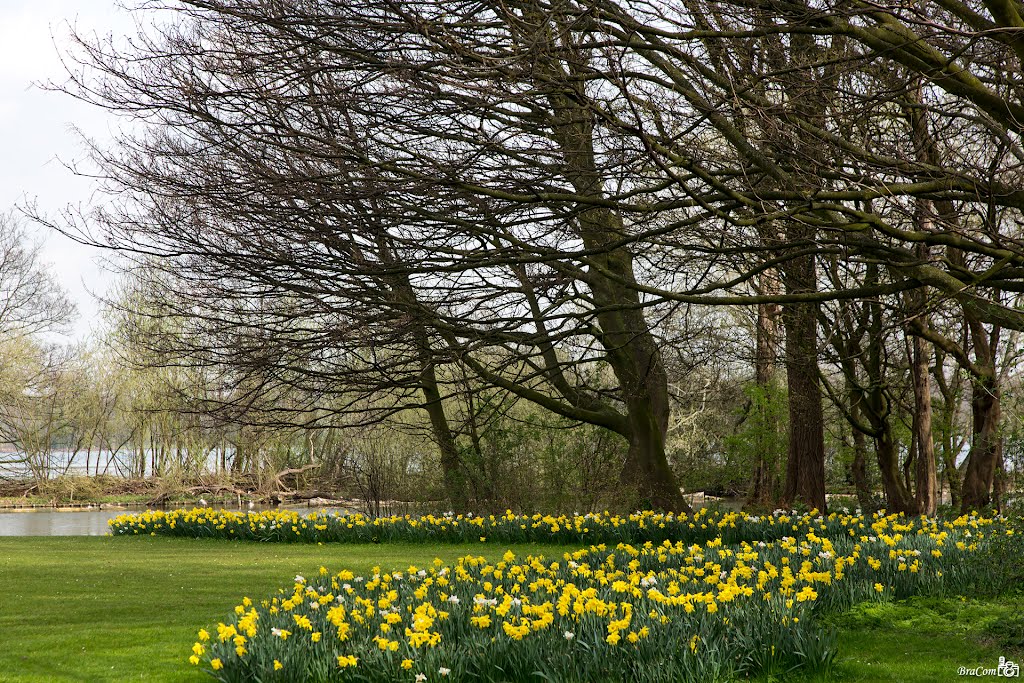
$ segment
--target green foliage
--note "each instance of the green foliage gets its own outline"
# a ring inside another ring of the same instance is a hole
[[[766,386],[752,384],[745,387],[744,391],[747,401],[740,416],[740,422],[734,434],[725,439],[725,443],[730,452],[748,464],[754,462],[763,455],[775,463],[784,460],[788,447],[788,395],[784,387],[776,385]]]
[[[769,387],[751,384],[743,388],[744,403],[734,407],[727,427],[720,425],[721,434],[718,438],[708,437],[705,449],[677,449],[672,453],[678,464],[679,479],[686,491],[706,490],[717,494],[746,491],[750,484],[751,475],[760,461],[772,473],[769,478],[777,489],[781,484],[781,475],[784,469],[788,440],[788,413],[787,394],[784,387],[773,385]],[[780,491],[775,489],[771,499],[777,499]]]
[[[1002,534],[991,536],[985,546],[985,551],[980,557],[973,576],[974,582],[971,594],[993,596],[1008,593],[1024,595],[1024,534],[1019,529],[1011,534]]]
[[[575,423],[544,411],[534,405],[521,402],[508,405],[508,396],[500,392],[482,390],[473,398],[473,415],[461,415],[465,426],[458,440],[460,457],[469,475],[472,497],[479,510],[496,512],[511,508],[515,510],[543,510],[557,512],[614,507],[616,485],[626,445],[621,437],[601,427]]]

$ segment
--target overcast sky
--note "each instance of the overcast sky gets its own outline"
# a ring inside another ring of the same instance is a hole
[[[115,0],[0,0],[0,187],[0,211],[35,201],[44,213],[54,214],[67,205],[88,205],[93,199],[92,183],[73,174],[61,163],[82,160],[85,148],[71,128],[75,126],[94,139],[105,140],[116,123],[102,111],[80,103],[65,95],[41,90],[33,82],[65,79],[58,51],[66,46],[70,24],[80,32],[122,35],[131,32],[135,23],[129,14],[115,5]],[[70,294],[81,312],[71,338],[82,339],[95,327],[98,308],[89,291],[103,291],[113,278],[103,273],[97,262],[98,251],[82,246],[61,235],[33,227],[45,242],[44,254],[61,284]]]

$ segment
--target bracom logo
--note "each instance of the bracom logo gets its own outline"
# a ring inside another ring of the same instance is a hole
[[[991,676],[1011,678],[1016,678],[1020,677],[1020,665],[1001,656],[998,663],[997,667],[993,668],[974,667],[976,668],[960,667],[957,673],[962,676]]]

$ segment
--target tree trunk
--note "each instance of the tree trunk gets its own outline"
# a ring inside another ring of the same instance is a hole
[[[983,508],[989,505],[997,464],[1002,458],[1002,440],[999,432],[1001,417],[1000,391],[996,363],[999,330],[995,327],[990,334],[980,321],[965,311],[965,321],[969,329],[975,360],[975,373],[972,379],[971,407],[972,411],[972,444],[967,459],[962,488],[961,511],[965,513]]]
[[[423,407],[429,418],[433,437],[439,451],[442,474],[446,496],[455,512],[465,512],[469,507],[469,501],[466,470],[458,451],[457,443],[446,414],[436,370],[435,354],[425,323],[414,316],[420,315],[420,303],[407,275],[403,274],[389,277],[394,301],[404,307],[413,318],[411,322],[411,333],[420,368],[419,386],[424,398]],[[396,257],[391,246],[382,236],[377,239],[377,256],[387,264],[396,264]]]
[[[901,471],[897,446],[892,437],[891,430],[887,422],[880,426],[879,434],[875,439],[876,453],[887,504],[887,513],[914,513],[916,504],[911,493],[907,488]]]
[[[659,416],[654,413],[643,399],[638,399],[629,409],[629,421],[633,430],[629,443],[625,465],[619,477],[631,508],[678,511],[686,508],[680,504],[681,495],[665,455],[665,431],[659,423]]]
[[[913,354],[912,365],[915,405],[914,428],[917,444],[915,492],[916,511],[920,514],[934,515],[937,507],[937,473],[932,428],[932,413],[931,388],[929,372],[930,355],[930,346],[921,337],[914,337],[912,341]]]
[[[914,409],[913,433],[918,443],[918,462],[916,466],[916,492],[915,501],[918,512],[933,515],[937,506],[935,448],[932,432],[932,388],[928,369],[931,355],[924,339],[914,336],[910,361],[913,384]],[[906,108],[906,114],[913,140],[914,156],[926,164],[941,164],[941,155],[929,122],[923,95],[925,79],[919,78],[906,94],[913,105]],[[932,232],[935,228],[935,215],[938,214],[947,225],[956,225],[959,221],[952,204],[945,200],[935,202],[919,197],[915,202],[914,222],[922,232]],[[956,455],[947,448],[943,455],[950,493],[955,502],[958,492],[958,474],[955,463]],[[911,325],[928,327],[924,289],[908,296],[912,314],[922,316]],[[928,247],[922,243],[916,249],[916,254],[924,263],[932,259]],[[969,312],[965,309],[965,322],[972,330],[972,334],[981,328],[980,324],[972,325]],[[945,410],[951,411],[950,397],[940,383],[946,403]],[[962,260],[956,250],[950,250],[950,259],[956,261]],[[944,426],[951,430],[951,423]],[[943,372],[940,366],[936,372]]]
[[[913,495],[914,474],[916,469],[917,445],[916,422],[916,416],[913,416],[911,430],[911,440],[902,466],[903,482],[906,489]]]
[[[992,488],[992,503],[997,513],[1003,514],[1004,496],[1006,492],[1006,483],[1007,473],[1005,467],[1005,461],[1000,452],[1000,457],[998,457],[995,470],[995,475]]]
[[[778,474],[779,453],[775,452],[776,439],[769,437],[768,428],[775,428],[770,413],[770,398],[776,389],[776,368],[775,351],[778,340],[778,324],[779,306],[775,304],[758,304],[757,311],[756,344],[755,349],[755,381],[758,393],[754,408],[759,412],[756,451],[750,490],[747,497],[747,505],[764,509],[775,509],[779,487]],[[774,294],[780,291],[778,279],[773,272],[761,275],[761,294]]]
[[[950,504],[955,509],[959,509],[961,502],[961,473],[955,462],[960,451],[960,446],[957,442],[957,431],[954,427],[960,395],[960,375],[954,370],[951,382],[946,380],[944,372],[945,363],[943,350],[935,347],[936,361],[933,375],[937,387],[942,398],[941,409],[938,413],[939,426],[940,458],[942,465],[942,476],[950,492]]]
[[[999,424],[1001,416],[1000,394],[994,375],[980,380],[976,379],[972,384],[972,445],[968,455],[962,486],[961,511],[965,513],[986,507],[991,501],[990,494],[998,461],[1002,459],[1002,445],[999,433]]]
[[[607,360],[618,380],[626,414],[629,447],[620,477],[626,504],[631,507],[681,511],[689,511],[668,462],[665,448],[669,415],[667,376],[656,341],[637,305],[639,298],[634,290],[624,288],[597,276],[594,283],[594,299],[609,309],[597,316],[602,328],[602,342],[608,352]],[[608,263],[632,281],[632,257],[620,252],[608,254]]]
[[[789,438],[786,477],[783,495],[783,506],[790,507],[797,501],[820,511],[826,510],[824,454],[824,422],[818,370],[816,337],[817,325],[817,304],[792,304],[783,308],[783,320],[786,333],[785,354],[789,404]],[[813,279],[814,265],[812,257],[799,259],[802,263],[791,262],[789,270],[801,269]],[[787,284],[787,292],[796,289]]]
[[[797,501],[822,511],[826,510],[825,483],[824,423],[818,362],[817,329],[819,307],[818,303],[794,303],[783,307],[783,323],[786,334],[785,354],[789,405],[789,437],[787,467],[783,501],[788,506]],[[811,35],[797,33],[792,35],[783,85],[787,98],[784,114],[824,127],[828,106],[825,82],[831,78],[828,71],[815,68],[821,57],[821,48]],[[821,189],[822,179],[821,173],[827,164],[820,140],[794,126],[783,131],[781,139],[776,141],[778,155],[797,170],[793,177],[797,187],[809,198]],[[818,291],[816,256],[812,253],[792,257],[781,267],[786,294],[803,294]],[[817,232],[813,222],[805,222],[797,215],[785,221],[785,241],[796,248],[814,242]]]
[[[421,388],[424,398],[424,408],[430,420],[433,436],[440,453],[440,461],[445,491],[454,512],[465,512],[469,505],[465,478],[463,473],[456,443],[446,416],[438,388],[433,363],[424,367],[421,377]]]
[[[466,462],[467,458],[462,459],[463,471],[472,485],[474,496],[477,501],[486,501],[489,507],[496,507],[494,468],[489,465],[478,420],[479,416],[477,403],[474,399],[474,391],[468,380],[464,378],[464,391],[467,414],[466,424],[469,434],[472,455],[471,462]]]
[[[869,514],[875,510],[875,504],[867,469],[867,448],[865,435],[855,426],[851,426],[854,456],[851,466],[851,473],[859,505],[864,514]],[[851,388],[848,392],[850,399],[850,408],[852,416],[858,423],[863,421],[863,412],[861,408],[861,398],[858,392]]]
[[[683,498],[668,461],[665,449],[670,410],[667,378],[658,344],[644,315],[636,285],[632,254],[623,243],[626,234],[620,215],[604,207],[582,207],[577,219],[580,238],[585,248],[594,252],[590,259],[597,267],[591,268],[587,278],[600,331],[598,336],[606,352],[606,360],[618,380],[620,397],[626,410],[625,433],[629,446],[620,478],[626,506],[685,511],[690,509]],[[593,135],[593,112],[579,103],[572,90],[581,86],[582,81],[564,71],[561,64],[547,62],[541,67],[547,80],[542,86],[550,90],[550,83],[563,83],[566,91],[550,91],[552,132],[562,151],[566,176],[578,194],[600,200],[604,199],[604,180],[596,164]]]

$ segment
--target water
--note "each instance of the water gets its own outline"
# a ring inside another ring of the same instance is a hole
[[[108,520],[122,514],[125,510],[112,509],[92,510],[85,509],[80,511],[42,510],[0,512],[0,536],[101,536],[108,532]]]
[[[55,449],[44,455],[33,456],[35,471],[23,460],[26,456],[22,453],[0,450],[0,473],[12,479],[34,478],[39,472],[51,477],[62,475],[87,476],[94,474],[126,475],[129,471],[136,472],[138,467],[129,468],[129,462],[137,462],[138,454],[133,451],[121,451],[99,450],[74,452],[62,449]],[[202,469],[209,472],[218,472],[222,455],[229,467],[234,460],[234,451],[230,448],[223,451],[216,449],[204,454],[205,458]],[[143,470],[140,474],[145,476],[154,474],[151,467],[153,455],[152,450],[147,449],[142,453]],[[169,457],[168,462],[175,460]]]
[[[77,510],[41,510],[19,511],[0,511],[0,536],[105,536],[109,532],[108,521],[122,514],[143,512],[146,508],[134,508],[86,509]],[[349,513],[354,511],[341,508],[326,508],[304,507],[302,508],[286,508],[305,515],[315,512],[320,513]]]

